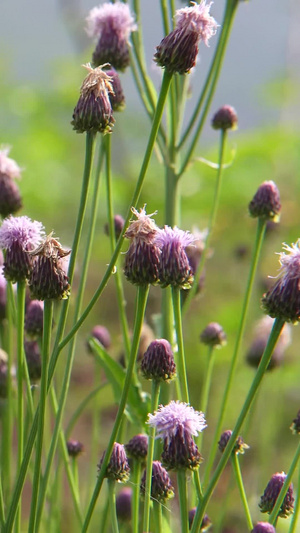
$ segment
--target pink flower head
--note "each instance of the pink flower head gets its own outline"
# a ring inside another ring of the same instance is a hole
[[[202,412],[195,411],[193,407],[186,403],[178,401],[171,401],[168,405],[164,406],[161,405],[153,415],[149,413],[147,423],[152,427],[156,428],[157,437],[168,441],[177,434],[178,429],[183,430],[184,433],[190,436],[197,436],[199,432],[202,432],[207,426],[204,416]]]
[[[120,2],[111,3],[107,2],[97,7],[95,7],[90,11],[86,20],[87,24],[86,31],[90,37],[99,38],[100,34],[109,27],[115,32],[119,33],[127,42],[131,32],[137,29],[134,19],[130,12],[129,5]]]
[[[174,246],[183,248],[183,249],[192,244],[195,240],[194,235],[187,231],[184,231],[175,226],[174,228],[168,227],[170,226],[165,226],[163,230],[161,230],[157,233],[155,241],[158,246],[162,248],[166,246],[167,247]]]
[[[14,243],[18,243],[24,250],[28,251],[33,249],[39,245],[45,233],[42,223],[37,221],[33,221],[26,216],[16,217],[10,216],[4,220],[0,229],[0,248],[7,249],[11,248]]]
[[[159,230],[155,238],[155,243],[161,250],[161,256],[159,268],[159,278],[161,286],[165,287],[169,285],[181,289],[189,289],[193,282],[193,272],[186,253],[185,248],[189,246],[194,242],[195,238],[190,232],[181,230],[177,227],[171,228],[169,226],[165,226],[163,230]]]
[[[177,11],[176,14],[177,24],[176,29],[182,31],[186,34],[195,32],[199,35],[199,39],[203,41],[208,47],[208,42],[211,37],[215,35],[218,25],[213,17],[209,13],[212,2],[207,5],[205,0],[203,0],[198,4],[192,1],[192,6],[183,8]]]
[[[279,253],[280,259],[279,259],[281,266],[280,270],[283,278],[287,278],[291,279],[300,278],[300,239],[298,239],[296,243],[292,243],[292,247],[283,242],[283,249],[289,253],[289,255],[284,252]]]
[[[21,176],[21,170],[20,168],[14,160],[8,157],[8,156],[10,149],[9,147],[5,147],[0,150],[0,173],[8,176],[13,179],[22,177]]]

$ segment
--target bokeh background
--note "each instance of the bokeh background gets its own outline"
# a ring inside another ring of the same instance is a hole
[[[207,454],[219,408],[240,314],[242,297],[247,277],[256,224],[248,215],[247,206],[261,181],[274,180],[280,189],[283,207],[280,225],[267,234],[250,309],[246,337],[243,345],[225,429],[231,428],[253,377],[253,370],[246,365],[244,356],[253,338],[253,325],[261,316],[260,299],[268,282],[268,275],[276,276],[281,242],[294,243],[299,236],[300,213],[299,86],[300,42],[299,32],[300,7],[296,0],[251,0],[239,6],[220,80],[210,114],[224,104],[234,105],[239,115],[239,129],[230,135],[226,160],[234,156],[234,163],[225,172],[220,211],[212,244],[213,253],[207,264],[205,285],[202,293],[194,303],[185,323],[185,337],[192,405],[198,406],[206,355],[199,341],[199,334],[209,321],[222,323],[228,337],[228,344],[218,355],[207,416],[208,424],[204,441],[203,456]],[[80,191],[84,152],[84,136],[73,133],[70,122],[84,73],[80,65],[90,60],[93,48],[84,31],[86,13],[95,5],[91,0],[55,0],[49,1],[2,0],[0,8],[0,125],[0,144],[11,145],[11,155],[24,169],[20,185],[24,203],[22,213],[43,221],[49,233],[53,229],[64,245],[71,245]],[[255,406],[245,439],[251,447],[241,463],[254,520],[261,518],[257,504],[267,482],[274,472],[288,469],[298,440],[288,429],[300,406],[299,374],[299,330],[293,327],[293,344],[287,349],[282,366],[267,375]],[[131,197],[149,130],[149,126],[129,71],[122,75],[127,104],[126,110],[118,116],[113,134],[113,159],[115,211],[124,215]],[[97,322],[109,327],[112,338],[111,355],[117,359],[122,352],[120,328],[117,320],[113,283],[111,282],[80,332],[66,420],[94,384],[94,362],[85,349],[87,335]],[[206,228],[214,189],[215,171],[199,161],[183,177],[181,226],[185,229]],[[216,499],[210,504],[209,513],[215,525],[214,532],[219,531],[220,503],[228,498],[225,522],[232,532],[244,533],[240,502],[235,488],[230,489],[229,468],[222,478]],[[161,74],[152,61],[153,52],[163,36],[157,1],[141,0],[146,56],[150,73],[155,84],[159,88]],[[85,303],[98,285],[109,259],[109,243],[103,232],[106,216],[103,185],[103,197],[99,210],[98,225]],[[157,222],[163,224],[163,169],[153,156],[140,203],[147,203],[149,213],[158,209]],[[115,411],[112,394],[108,390],[99,399],[99,417],[102,429],[99,435],[99,456],[103,451]],[[215,48],[212,41],[210,48],[202,48],[196,70],[190,77],[193,96],[188,105],[188,117]],[[88,409],[72,435],[84,442],[87,451],[80,461],[81,475],[86,480],[90,468],[89,431],[92,414]],[[211,161],[217,161],[218,134],[210,129],[209,119],[196,154]],[[153,326],[153,315],[160,311],[160,290],[156,289],[151,292],[147,316],[148,323]],[[125,281],[129,317],[132,325],[134,291]],[[221,21],[225,1],[216,0],[211,11],[217,22]],[[281,520],[276,531],[283,533],[288,530],[288,521]],[[65,524],[72,524],[72,509],[64,510]]]

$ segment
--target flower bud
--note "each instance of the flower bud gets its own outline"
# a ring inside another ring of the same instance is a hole
[[[24,350],[27,363],[29,377],[31,381],[35,383],[41,379],[41,355],[39,346],[36,341],[24,341]]]
[[[70,440],[67,441],[67,447],[68,455],[71,457],[75,458],[83,452],[84,448],[83,444],[79,441],[70,439]]]
[[[124,218],[120,215],[115,215],[114,218],[114,227],[116,241],[119,238],[124,226]],[[109,235],[109,227],[108,223],[106,223],[104,229],[106,235]]]
[[[223,432],[218,443],[219,450],[223,453],[230,439],[232,434],[232,430],[225,430],[227,431]],[[241,436],[238,436],[234,447],[233,449],[233,453],[240,454],[244,454],[246,450],[250,447],[246,444]]]
[[[202,332],[200,336],[200,341],[205,344],[212,347],[220,347],[226,344],[227,337],[221,325],[215,322],[210,322]]]
[[[174,489],[172,485],[171,480],[168,474],[167,470],[164,469],[159,461],[153,461],[152,468],[151,498],[156,501],[163,504],[170,498],[174,497]],[[143,496],[145,495],[146,481],[146,469],[142,476],[140,489]]]
[[[122,522],[126,522],[131,520],[132,510],[131,512],[132,502],[132,489],[128,487],[126,487],[121,490],[116,498],[116,511],[118,520]]]
[[[111,456],[108,464],[106,470],[105,477],[112,479],[119,482],[124,483],[129,479],[130,474],[130,470],[126,454],[124,445],[115,442]],[[105,453],[104,452],[102,457],[98,466],[99,470],[100,470]]]
[[[27,334],[32,337],[41,336],[43,331],[43,317],[44,309],[43,302],[37,300],[33,300],[29,302],[26,310],[25,317],[24,328]]]
[[[210,519],[207,514],[205,514],[202,520],[200,528],[200,532],[203,532],[208,531],[212,524],[211,520]],[[193,507],[189,512],[188,519],[189,517],[189,528],[191,531],[193,522],[197,509],[197,507]]]
[[[129,442],[125,445],[125,449],[128,457],[144,463],[148,452],[148,439],[147,435],[142,434],[138,434],[131,438]]]
[[[299,410],[296,417],[293,421],[292,426],[291,424],[290,428],[293,434],[300,434],[300,410]]]
[[[212,127],[217,130],[220,129],[224,131],[230,129],[234,130],[237,129],[238,118],[236,112],[234,108],[228,105],[225,105],[219,109],[215,114],[212,119]]]
[[[280,196],[279,191],[276,185],[273,181],[265,181],[258,189],[252,200],[249,205],[249,212],[252,217],[257,217],[266,220],[271,220],[274,222],[279,222],[281,207]]]
[[[251,531],[251,533],[276,533],[276,531],[273,525],[267,522],[258,522]]]
[[[261,512],[271,514],[272,511],[280,492],[287,476],[284,472],[280,472],[273,475],[266,488],[263,495],[261,497],[259,505]],[[294,505],[293,484],[290,484],[282,504],[277,515],[283,518],[287,518],[293,511]]]
[[[181,230],[176,227],[172,228],[165,226],[164,229],[159,231],[156,236],[155,242],[161,251],[161,255],[159,265],[159,282],[162,287],[166,287],[170,285],[175,288],[182,289],[190,289],[194,279],[187,255],[186,256],[185,248],[193,243],[194,237],[191,233]]]
[[[110,334],[108,330],[105,326],[100,325],[96,325],[92,330],[91,335],[94,338],[107,350],[111,345],[111,339]],[[88,342],[87,345],[88,351],[91,351]]]
[[[164,339],[159,339],[154,341],[150,344],[141,361],[141,371],[146,379],[160,381],[170,381],[176,377],[176,367],[172,348],[169,342]]]
[[[21,177],[21,169],[14,160],[8,157],[9,148],[4,148],[0,150],[0,215],[4,218],[11,214],[16,213],[22,206],[22,202],[20,192],[15,180]]]

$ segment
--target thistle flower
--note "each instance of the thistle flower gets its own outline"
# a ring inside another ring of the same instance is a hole
[[[284,472],[273,474],[266,488],[263,495],[261,497],[259,505],[261,512],[270,514],[272,511],[280,492],[283,485],[287,476]],[[282,504],[278,513],[278,517],[287,518],[293,511],[294,505],[293,486],[294,485],[290,484]]]
[[[27,339],[24,343],[24,349],[27,365],[29,377],[31,381],[35,383],[41,379],[41,356],[40,349],[38,344],[35,340],[33,341],[27,341]]]
[[[223,453],[230,439],[232,434],[232,430],[225,430],[227,431],[223,432],[218,443],[218,446],[221,453]],[[244,454],[246,450],[250,447],[246,444],[241,436],[238,436],[234,447],[233,449],[233,453],[238,454]]]
[[[43,317],[44,307],[43,302],[37,300],[33,300],[29,302],[26,310],[25,317],[24,328],[27,334],[32,337],[41,336],[43,331]]]
[[[110,95],[114,94],[111,77],[100,67],[93,69],[89,63],[82,66],[87,69],[89,73],[83,82],[80,91],[80,96],[77,104],[74,110],[72,122],[73,129],[80,133],[86,132],[97,133],[111,133],[114,121],[112,107],[110,99]]]
[[[290,427],[291,430],[293,434],[300,434],[300,410],[299,410],[296,417],[293,421],[293,422]]]
[[[142,434],[138,434],[133,436],[125,446],[125,449],[128,457],[144,463],[147,456],[148,450],[148,439],[147,435]]]
[[[214,114],[211,124],[213,128],[217,130],[220,129],[224,131],[230,129],[234,130],[237,129],[238,118],[235,110],[232,106],[224,105]]]
[[[194,242],[194,236],[189,232],[181,230],[177,227],[171,228],[169,226],[165,226],[163,230],[158,231],[155,240],[156,245],[161,249],[161,254],[159,266],[159,281],[162,287],[170,286],[180,289],[188,289],[192,286],[193,280],[193,275],[185,249],[188,246]]]
[[[131,516],[132,514],[131,510],[132,504],[132,489],[128,487],[124,487],[120,492],[116,498],[116,511],[118,520],[122,522],[126,522],[131,520]]]
[[[156,49],[154,59],[158,65],[164,68],[169,72],[183,74],[189,72],[195,65],[198,52],[198,45],[201,40],[207,45],[209,40],[216,32],[217,24],[214,18],[208,14],[212,3],[206,4],[206,0],[202,0],[200,4],[193,2],[191,7],[186,7],[176,11],[176,26],[174,30],[164,38]]]
[[[20,192],[15,180],[21,177],[21,169],[14,160],[8,157],[10,149],[7,147],[0,149],[0,215],[4,218],[11,214],[13,214],[19,210],[22,206],[22,202]]]
[[[124,218],[120,215],[115,215],[114,218],[114,224],[115,238],[117,239],[119,238],[124,226]],[[104,227],[104,231],[106,235],[109,235],[109,226],[107,222]]]
[[[100,325],[96,325],[92,330],[91,332],[91,336],[97,340],[105,349],[109,348],[111,344],[111,339],[110,334],[108,330],[105,326]],[[90,347],[88,342],[87,345],[88,351],[91,351]]]
[[[155,221],[151,218],[154,213],[147,215],[144,206],[139,213],[134,208],[130,209],[137,219],[132,221],[125,233],[125,237],[130,239],[130,245],[125,257],[124,273],[128,281],[138,285],[153,284],[157,283],[158,279],[158,270],[160,255],[160,250],[155,243],[155,237],[158,231]]]
[[[83,444],[79,441],[71,439],[69,440],[66,442],[68,454],[70,457],[76,458],[77,457],[83,452],[84,448]]]
[[[129,480],[130,470],[126,454],[124,445],[115,442],[111,456],[108,464],[106,470],[105,477],[112,479],[121,483],[124,483]],[[104,451],[98,467],[100,471],[105,454]]]
[[[166,406],[160,406],[158,410],[153,415],[149,413],[147,423],[156,429],[157,437],[163,439],[164,444],[164,448],[162,456],[163,463],[170,469],[187,468],[193,470],[197,468],[202,461],[202,457],[192,437],[197,436],[206,426],[204,415],[202,412],[195,411],[192,407],[185,403],[177,401],[172,401]]]
[[[275,320],[268,316],[264,316],[257,324],[254,329],[253,336],[253,340],[246,354],[246,360],[249,365],[255,368],[259,366],[260,361],[265,349]],[[285,351],[291,342],[291,328],[289,324],[285,324],[280,334],[272,354],[267,370],[269,371],[281,365],[283,361]]]
[[[46,238],[42,244],[34,250],[28,253],[30,256],[35,258],[34,265],[29,280],[29,285],[31,293],[34,299],[40,300],[53,299],[65,299],[69,296],[70,290],[69,280],[64,270],[61,268],[60,263],[61,259],[67,255],[70,254],[71,250],[64,250],[61,246],[57,239],[53,238],[53,232],[46,237]]]
[[[110,63],[117,70],[124,70],[129,64],[129,38],[131,33],[137,29],[134,19],[130,12],[128,5],[118,1],[114,3],[105,3],[91,10],[87,18],[87,34],[97,40],[96,48],[93,54],[93,65],[98,66],[104,63]]]
[[[251,533],[276,533],[276,531],[273,525],[267,522],[258,522],[251,531]]]
[[[260,218],[264,220],[270,220],[274,222],[279,222],[280,216],[281,207],[280,196],[279,191],[276,185],[273,181],[265,181],[258,189],[254,196],[249,205],[249,212],[252,217],[256,217]]]
[[[300,239],[290,247],[286,244],[283,244],[283,248],[288,254],[284,252],[280,253],[280,262],[281,266],[278,280],[276,282],[262,298],[262,306],[265,312],[274,318],[280,318],[288,322],[297,323],[300,319]]]
[[[109,93],[109,96],[113,112],[118,112],[122,111],[125,107],[125,98],[124,93],[122,87],[120,78],[117,72],[113,67],[109,69],[105,70],[106,74],[111,78],[111,82],[113,90],[114,91]]]
[[[204,532],[203,533],[209,530],[212,524],[211,520],[210,519],[207,514],[205,514],[202,520],[200,528],[200,532]],[[193,507],[195,508],[190,509],[188,517],[189,519],[189,529],[193,529],[192,528],[193,521],[197,510],[197,507]]]
[[[153,461],[152,466],[152,471],[151,494],[151,499],[163,504],[169,499],[174,497],[174,489],[172,485],[171,480],[167,471],[161,464],[159,461]],[[146,479],[146,471],[145,469],[141,481],[140,489],[143,496],[145,495]]]
[[[40,222],[34,221],[25,216],[15,218],[11,216],[4,220],[0,229],[0,247],[6,250],[6,253],[3,272],[6,279],[13,282],[22,281],[29,277],[32,267],[33,262],[29,252],[39,245],[44,234],[43,226]]]
[[[200,341],[205,344],[209,346],[221,348],[220,347],[226,344],[227,337],[221,325],[215,322],[210,322],[205,328],[200,335]]]
[[[163,381],[168,382],[176,377],[176,367],[172,348],[169,342],[164,339],[158,339],[150,343],[141,361],[141,370],[145,378],[150,380]]]

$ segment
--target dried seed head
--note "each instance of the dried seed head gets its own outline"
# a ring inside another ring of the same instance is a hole
[[[75,458],[79,456],[84,451],[84,447],[82,443],[81,442],[76,440],[71,439],[67,441],[67,447],[68,455],[71,457]]]
[[[80,133],[86,132],[97,133],[111,133],[114,121],[112,107],[109,94],[113,95],[113,89],[111,77],[100,67],[93,69],[90,64],[82,65],[90,72],[83,82],[80,91],[80,96],[77,104],[74,110],[72,122],[73,129]]]
[[[87,18],[87,32],[90,37],[94,37],[97,41],[96,49],[93,54],[93,64],[96,66],[106,63],[110,63],[117,70],[124,70],[129,64],[129,39],[131,32],[135,31],[137,27],[133,17],[130,12],[128,5],[118,1],[114,3],[105,3],[98,7],[93,8],[90,12]]]
[[[172,485],[171,480],[166,469],[165,470],[159,461],[153,461],[152,468],[151,498],[156,501],[163,504],[169,499],[174,497],[174,489]],[[142,476],[140,489],[143,496],[145,495],[146,479],[146,469]]]
[[[246,444],[241,436],[238,436],[232,453],[239,454],[244,454],[246,450],[250,447]],[[223,432],[218,443],[219,450],[223,453],[230,439],[232,434],[232,430],[225,430],[227,431]]]
[[[159,282],[162,287],[166,287],[170,285],[175,288],[182,289],[190,289],[193,282],[193,275],[185,249],[185,248],[193,243],[195,238],[191,233],[181,230],[177,227],[171,228],[165,225],[164,229],[159,231],[156,236],[155,241],[156,245],[160,248],[161,252],[159,267]]]
[[[131,516],[132,514],[131,510],[132,504],[132,489],[128,487],[124,487],[119,493],[116,499],[116,511],[118,520],[122,522],[127,522],[131,520]]]
[[[130,470],[126,454],[124,445],[115,442],[111,456],[108,464],[106,470],[105,477],[112,479],[119,482],[124,483],[129,479],[130,474]],[[98,466],[99,470],[100,470],[105,453],[105,451],[102,457]]]
[[[273,181],[265,181],[258,189],[252,200],[249,205],[249,212],[252,217],[257,217],[266,220],[270,220],[274,222],[279,222],[280,216],[281,207],[280,196],[279,191],[276,185]]]
[[[200,341],[206,345],[220,348],[221,346],[226,345],[227,337],[221,325],[215,322],[210,322],[205,328],[200,335]]]
[[[233,107],[228,105],[224,105],[216,112],[212,119],[212,126],[215,130],[220,129],[224,131],[230,129],[234,130],[237,129],[238,119],[236,111]]]
[[[151,342],[142,359],[141,364],[141,370],[145,378],[150,380],[163,381],[168,382],[176,377],[176,367],[172,348],[169,342],[164,339],[158,339]]]
[[[214,18],[209,15],[211,3],[206,4],[205,0],[201,0],[200,4],[193,2],[191,6],[176,11],[176,26],[174,30],[164,38],[156,49],[154,59],[158,65],[164,68],[169,72],[183,74],[189,72],[195,65],[198,52],[198,45],[201,40],[207,45],[209,40],[216,32],[217,24]]]
[[[273,474],[266,488],[263,495],[261,497],[259,505],[261,512],[270,514],[272,511],[286,478],[286,474],[284,472]],[[294,503],[293,486],[291,483],[286,494],[283,502],[278,513],[279,517],[286,518],[292,513],[294,508]]]
[[[31,382],[38,382],[41,378],[41,355],[39,346],[36,341],[27,341],[27,339],[24,343],[24,348],[26,360],[27,362],[28,372]]]
[[[34,337],[41,336],[43,331],[43,319],[44,307],[43,302],[37,300],[33,300],[29,302],[29,303],[26,309],[25,318],[24,328],[26,332],[29,336]]]
[[[138,434],[131,438],[129,442],[125,445],[126,452],[128,456],[129,457],[136,460],[141,462],[144,463],[148,452],[148,439],[147,435],[143,434]]]

